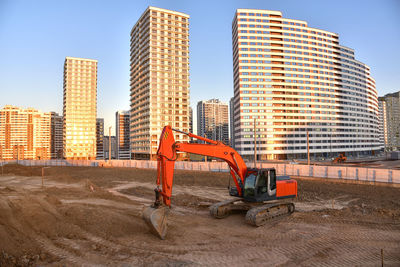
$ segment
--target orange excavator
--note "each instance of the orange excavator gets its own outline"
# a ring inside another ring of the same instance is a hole
[[[340,153],[338,157],[337,157],[331,162],[336,163],[342,163],[346,162],[347,158],[345,155],[344,151],[343,153]]]
[[[260,226],[266,223],[280,218],[289,215],[294,212],[295,207],[291,200],[297,196],[297,182],[287,176],[277,177],[275,169],[271,168],[258,169],[256,168],[248,168],[240,155],[232,148],[220,142],[171,128],[171,126],[165,126],[162,132],[157,153],[157,186],[155,189],[155,201],[153,205],[146,207],[143,211],[143,218],[149,227],[151,231],[162,239],[166,238],[167,228],[167,218],[171,204],[171,200],[174,170],[174,165],[177,158],[177,152],[184,152],[208,156],[224,160],[228,164],[230,173],[234,182],[234,187],[229,188],[229,192],[233,199],[213,204],[210,208],[210,214],[216,218],[224,218],[234,211],[247,211],[245,219],[247,223],[256,226]],[[173,131],[204,141],[204,144],[186,143],[175,142]]]

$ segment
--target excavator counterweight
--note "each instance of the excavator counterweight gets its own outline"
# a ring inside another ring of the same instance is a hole
[[[240,155],[232,148],[220,142],[192,134],[173,129],[169,126],[165,126],[160,137],[159,145],[157,153],[157,186],[155,190],[156,199],[153,205],[146,207],[143,211],[143,218],[149,227],[151,231],[164,240],[167,233],[167,218],[170,210],[174,169],[174,165],[177,158],[177,152],[184,152],[208,156],[218,158],[223,160],[228,164],[231,176],[234,182],[235,187],[230,188],[230,194],[234,199],[214,204],[210,208],[210,214],[216,218],[224,218],[234,211],[247,211],[246,220],[249,224],[256,226],[260,226],[270,221],[289,215],[294,212],[294,204],[286,200],[289,200],[297,196],[297,182],[289,177],[277,177],[275,169],[271,168],[263,169],[249,169]],[[185,134],[191,137],[204,141],[204,144],[196,144],[175,142],[173,131]]]

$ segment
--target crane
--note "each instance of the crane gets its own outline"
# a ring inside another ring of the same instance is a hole
[[[175,129],[170,126],[165,126],[160,137],[159,146],[157,152],[157,186],[155,189],[155,201],[153,205],[146,207],[143,211],[143,218],[149,227],[151,231],[162,239],[166,238],[167,228],[167,218],[171,205],[171,200],[174,170],[174,165],[177,158],[177,152],[185,152],[218,158],[223,160],[228,164],[230,174],[234,182],[234,187],[229,188],[229,194],[235,198],[214,204],[210,208],[210,215],[219,219],[226,217],[234,211],[247,211],[245,219],[247,223],[256,226],[260,226],[270,221],[289,215],[294,212],[295,206],[290,200],[297,196],[297,181],[286,176],[278,177],[274,168],[248,168],[243,159],[236,150],[220,142]],[[194,143],[186,143],[176,142],[174,138],[173,131],[204,141],[204,144]]]

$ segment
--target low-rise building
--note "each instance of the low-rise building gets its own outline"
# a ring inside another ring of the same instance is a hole
[[[25,109],[9,105],[0,110],[0,159],[51,159],[51,113],[41,112],[32,108]]]

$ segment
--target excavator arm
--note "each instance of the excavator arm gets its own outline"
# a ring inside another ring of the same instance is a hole
[[[161,194],[163,199],[163,203],[169,207],[171,204],[171,199],[174,170],[174,165],[177,158],[177,152],[185,152],[218,158],[224,160],[228,165],[230,169],[230,173],[235,183],[239,196],[243,195],[242,194],[244,179],[247,171],[247,167],[241,156],[232,148],[216,141],[192,134],[173,129],[169,126],[165,126],[160,137],[160,142],[157,154],[158,165],[157,166],[157,184],[156,201],[159,205],[160,203],[159,199]],[[174,140],[173,131],[185,134],[189,136],[206,142],[206,144],[199,144],[179,143]],[[163,188],[159,188],[160,184]]]
[[[176,152],[185,152],[218,158],[224,160],[228,165],[230,169],[230,173],[235,183],[239,197],[243,195],[244,178],[247,172],[247,167],[243,159],[234,149],[219,142],[189,133],[183,132],[179,130],[173,129],[169,126],[165,126],[162,132],[157,153],[157,187],[155,190],[156,199],[153,205],[144,209],[143,214],[144,219],[152,231],[162,239],[164,239],[167,231],[167,216],[171,203],[174,169],[175,162],[178,156]],[[173,131],[204,141],[206,144],[192,144],[175,142]]]

